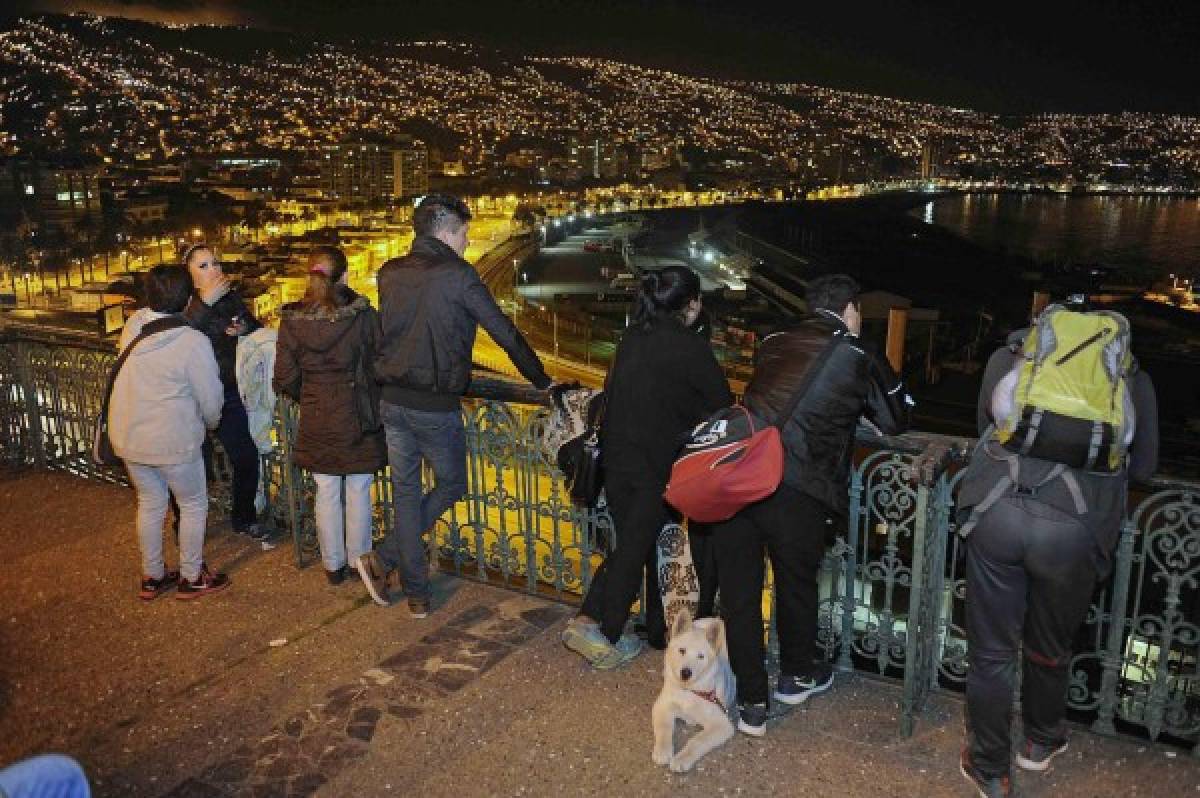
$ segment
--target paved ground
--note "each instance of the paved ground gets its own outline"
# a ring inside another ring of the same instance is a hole
[[[0,476],[0,763],[41,751],[62,750],[81,759],[101,796],[332,796],[689,795],[970,796],[955,767],[961,735],[960,707],[953,698],[940,697],[911,740],[896,738],[898,690],[864,678],[844,678],[831,695],[773,723],[763,741],[739,736],[687,775],[672,775],[650,763],[649,707],[660,683],[661,656],[650,652],[622,671],[594,674],[556,642],[566,611],[557,605],[475,584],[439,577],[434,614],[424,622],[411,621],[402,608],[380,609],[368,603],[359,584],[329,588],[318,569],[296,570],[287,547],[264,553],[214,526],[208,558],[234,577],[230,591],[187,604],[167,598],[145,605],[133,598],[137,577],[131,491],[58,475]],[[1027,796],[1200,795],[1200,762],[1170,749],[1079,734],[1049,775],[1018,779]]]

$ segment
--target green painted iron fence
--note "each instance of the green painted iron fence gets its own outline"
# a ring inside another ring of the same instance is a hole
[[[916,435],[893,439],[861,439],[851,483],[849,518],[828,530],[828,546],[820,572],[820,652],[840,669],[866,671],[903,682],[901,733],[910,734],[933,690],[962,688],[967,673],[961,541],[954,533],[955,494],[966,442]],[[1131,733],[1194,747],[1200,733],[1200,485],[1158,480],[1131,490],[1111,578],[1100,587],[1078,640],[1070,671],[1069,705],[1075,716],[1101,734]],[[462,406],[467,429],[469,493],[438,521],[428,548],[443,571],[569,602],[578,602],[598,562],[617,536],[605,509],[581,511],[571,505],[556,468],[543,457],[538,442],[549,413],[533,394],[509,383],[479,378]],[[112,354],[108,349],[11,334],[0,336],[0,467],[49,469],[124,484],[124,473],[94,466],[89,455],[94,423]],[[291,537],[298,566],[316,561],[312,479],[289,462],[296,423],[296,406],[281,401],[276,420],[274,450],[263,457],[265,514],[271,524]],[[375,532],[382,536],[391,524],[391,485],[383,472],[375,481]],[[213,484],[214,504],[227,503],[224,479]]]

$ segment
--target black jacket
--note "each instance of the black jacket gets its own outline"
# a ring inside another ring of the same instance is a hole
[[[300,403],[299,427],[293,451],[293,461],[297,466],[322,474],[353,474],[372,473],[386,465],[386,455],[383,428],[365,431],[357,400],[379,404],[376,385],[357,385],[354,377],[358,359],[363,356],[368,364],[373,361],[379,338],[379,317],[368,301],[344,286],[338,286],[337,307],[330,311],[322,308],[311,309],[297,302],[283,307],[278,337],[273,384],[276,392],[293,398]]]
[[[657,322],[648,330],[632,326],[621,339],[606,387],[607,399],[601,433],[605,471],[627,474],[659,491],[665,488],[673,461],[686,432],[715,412],[733,401],[727,382],[706,340],[676,320],[668,318]]]
[[[884,434],[899,434],[908,427],[911,400],[891,366],[848,331],[836,314],[820,312],[763,339],[756,353],[754,373],[744,395],[747,408],[767,422],[775,423],[813,364],[830,343],[835,341],[825,364],[783,428],[783,441],[786,453],[784,483],[817,499],[836,514],[845,514],[848,506],[848,483],[858,419],[863,415]]]
[[[473,348],[478,324],[483,326],[494,341],[504,349],[522,375],[540,390],[552,383],[535,352],[497,305],[472,266],[437,238],[417,236],[408,255],[387,261],[378,272],[382,327],[382,342],[375,369],[386,401],[415,409],[447,411],[457,409],[470,380]]]
[[[241,318],[246,326],[246,333],[253,332],[262,326],[249,310],[235,289],[231,290],[211,306],[203,302],[197,294],[193,294],[184,312],[184,316],[192,327],[204,333],[211,341],[223,385],[227,391],[236,389],[236,350],[238,337],[227,334],[226,330],[235,318]]]

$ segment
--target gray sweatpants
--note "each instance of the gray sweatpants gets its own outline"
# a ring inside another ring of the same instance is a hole
[[[163,527],[169,500],[169,494],[173,493],[178,503],[180,512],[179,539],[180,573],[183,578],[192,581],[197,578],[203,563],[203,549],[206,527],[208,503],[205,469],[202,457],[192,462],[174,465],[156,466],[127,462],[126,467],[137,493],[137,529],[144,576],[159,579],[166,573],[163,557]]]

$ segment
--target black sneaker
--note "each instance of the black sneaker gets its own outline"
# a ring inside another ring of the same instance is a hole
[[[998,777],[987,777],[979,773],[971,763],[968,749],[964,747],[960,756],[960,771],[965,778],[972,783],[977,790],[979,798],[1008,798],[1014,795],[1011,779],[1009,775]]]
[[[1053,758],[1067,750],[1068,744],[1066,740],[1050,745],[1044,745],[1027,739],[1017,753],[1015,758],[1016,764],[1024,770],[1040,772],[1047,770]]]
[[[206,564],[204,564],[195,580],[180,579],[177,594],[177,599],[184,600],[190,600],[211,593],[218,592],[230,586],[231,582],[225,574],[211,572]]]
[[[144,601],[150,601],[157,598],[169,590],[176,587],[180,580],[178,571],[166,570],[163,577],[157,579],[146,577],[142,579],[140,587],[139,598]]]
[[[765,735],[768,712],[768,705],[764,702],[754,704],[738,703],[738,713],[739,717],[737,727],[739,731],[750,736],[761,737]]]
[[[329,584],[335,586],[341,585],[345,580],[349,571],[349,567],[345,565],[333,571],[325,570],[325,574]]]
[[[802,676],[795,676],[781,673],[774,695],[775,699],[783,703],[794,706],[804,703],[810,697],[828,690],[833,685],[834,675],[832,668],[827,664],[814,664],[809,674]]]

